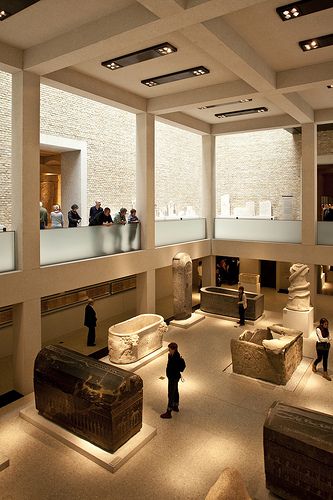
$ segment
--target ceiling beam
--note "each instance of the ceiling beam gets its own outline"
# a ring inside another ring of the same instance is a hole
[[[294,127],[300,124],[288,114],[283,114],[285,115],[280,115],[267,117],[255,118],[243,120],[232,121],[228,123],[224,122],[219,124],[215,124],[211,126],[211,133],[214,135],[218,135],[232,133],[237,133],[255,131],[264,129],[287,128]]]
[[[236,80],[238,81],[229,82],[191,90],[149,99],[147,109],[149,113],[157,114],[168,113],[180,110],[181,109],[185,110],[190,107],[218,103],[222,104],[232,100],[239,100],[245,97],[251,96],[258,93],[254,89],[242,80]]]
[[[314,121],[314,111],[311,107],[301,96],[296,93],[283,94],[277,93],[266,96],[271,102],[280,108],[284,112],[289,114],[301,124],[304,123],[309,123]]]
[[[49,74],[41,79],[45,83],[82,96],[90,98],[109,105],[132,112],[145,112],[147,107],[147,103],[146,99],[125,90],[71,69],[64,69],[57,72]]]
[[[56,37],[44,43],[32,47],[24,51],[24,69],[43,75],[67,67],[104,55],[109,53],[113,45],[117,43],[117,48],[122,51],[134,44],[139,44],[157,37],[206,21],[215,17],[227,14],[248,6],[260,3],[261,0],[210,0],[206,2],[168,16],[160,18],[142,5],[137,4],[87,24]]]
[[[329,123],[333,122],[333,108],[328,108],[330,109],[322,109],[315,111],[315,119],[314,121],[319,124],[322,123]]]
[[[160,121],[165,122],[171,124],[177,125],[177,127],[192,132],[197,133],[201,135],[209,135],[211,132],[211,125],[201,120],[185,114],[180,112],[176,112],[172,113],[165,114],[159,117],[159,116],[155,117]]]
[[[323,63],[282,71],[277,73],[277,90],[284,92],[292,92],[304,90],[312,88],[317,84],[327,85],[328,84],[333,83],[333,61]]]
[[[20,49],[11,46],[0,41],[0,70],[5,72],[14,73],[23,68],[23,51]]]

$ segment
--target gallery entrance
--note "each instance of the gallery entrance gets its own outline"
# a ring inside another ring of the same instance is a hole
[[[43,204],[49,215],[53,208],[53,205],[57,204],[61,206],[61,154],[43,149],[40,152],[40,200]]]
[[[276,288],[276,261],[261,260],[260,263],[261,286],[263,287],[272,288]]]

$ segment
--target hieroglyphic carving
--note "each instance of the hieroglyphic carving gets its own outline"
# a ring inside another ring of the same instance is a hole
[[[191,317],[192,309],[192,262],[191,257],[186,253],[180,252],[175,255],[172,262],[173,277],[174,316],[176,320],[182,320]]]

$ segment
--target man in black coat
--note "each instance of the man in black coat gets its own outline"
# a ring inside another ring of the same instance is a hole
[[[97,322],[96,312],[95,311],[93,307],[94,302],[93,299],[88,299],[88,303],[85,309],[85,313],[84,324],[88,329],[87,346],[95,346],[95,329]]]
[[[166,369],[166,373],[168,380],[168,404],[167,411],[159,416],[164,419],[168,419],[172,418],[171,411],[179,412],[179,398],[178,383],[181,376],[181,372],[185,369],[186,365],[184,359],[180,355],[178,351],[178,346],[175,342],[171,342],[168,346],[169,351],[168,356],[168,361]]]

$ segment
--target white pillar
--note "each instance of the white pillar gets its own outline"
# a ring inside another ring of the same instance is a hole
[[[155,248],[155,125],[154,116],[149,114],[144,113],[138,115],[136,124],[137,128],[137,156],[136,179],[136,209],[141,222],[141,248],[148,251]],[[144,313],[155,313],[156,302],[155,293],[155,269],[151,269],[144,273],[137,275],[137,314]]]
[[[216,192],[215,169],[215,136],[211,135],[202,136],[202,212],[202,216],[206,218],[207,238],[212,239],[214,235],[214,221],[216,213]]]
[[[317,127],[315,123],[302,124],[302,245],[316,245],[317,241]],[[309,265],[310,270],[309,275],[310,289],[312,305],[315,307],[317,290],[317,275],[315,271],[315,265]]]
[[[12,80],[12,159],[13,227],[15,231],[17,268],[23,272],[27,272],[40,267],[40,240],[39,217],[40,185],[40,135],[39,131],[40,101],[40,80],[39,76],[22,71],[13,75]],[[41,346],[41,322],[40,297],[14,306],[13,315],[13,348],[14,388],[25,395],[33,390],[33,368],[34,360]],[[31,287],[35,286],[31,282]]]
[[[203,287],[210,286],[215,286],[216,284],[216,256],[211,256],[206,257],[202,259],[203,266],[202,285]]]

